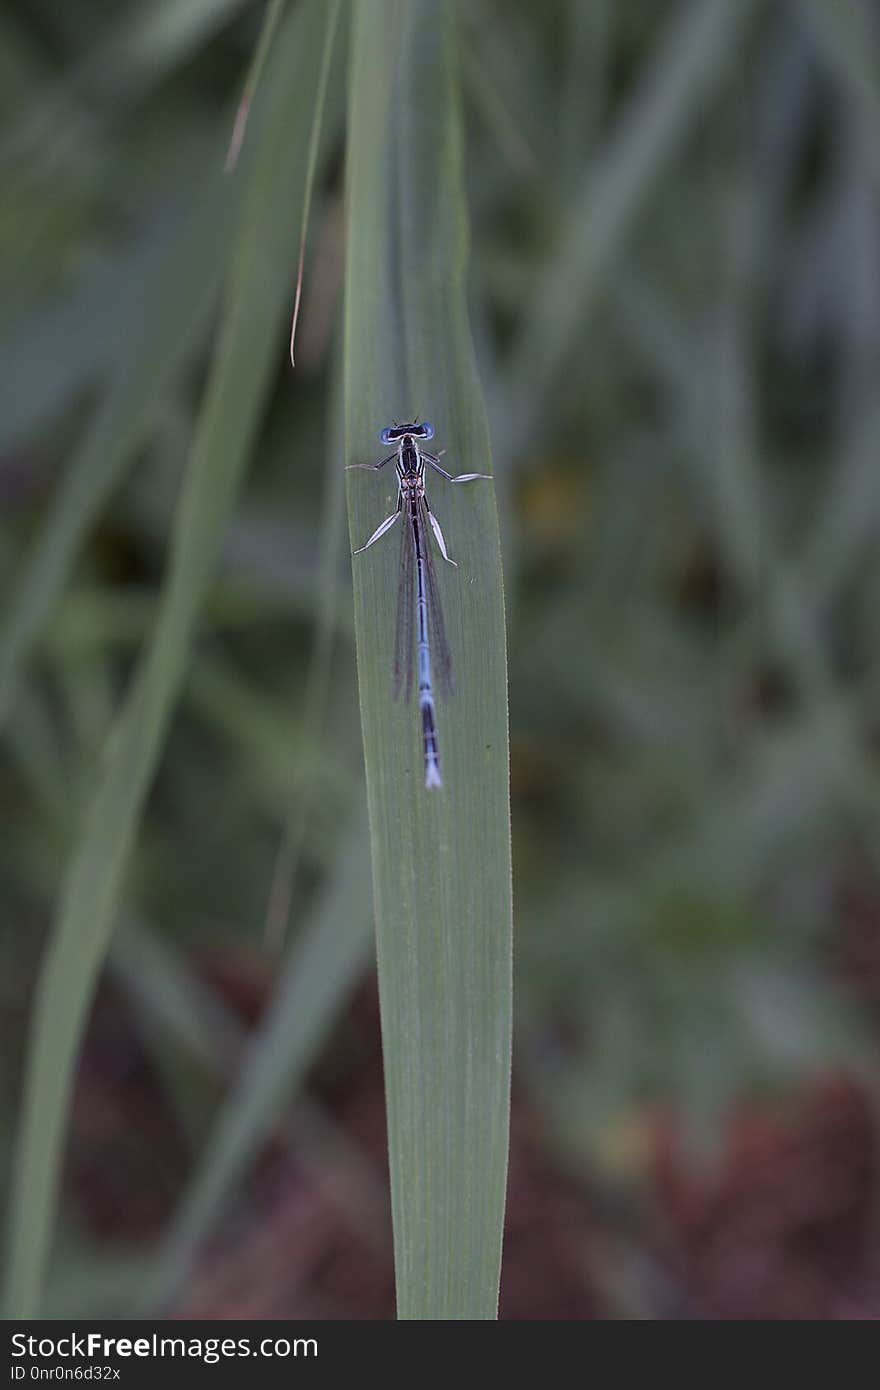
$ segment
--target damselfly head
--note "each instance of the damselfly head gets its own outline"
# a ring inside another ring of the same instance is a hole
[[[385,445],[394,444],[407,435],[417,439],[430,440],[434,434],[434,426],[426,421],[421,423],[415,422],[390,426],[382,430],[380,437],[381,442]]]

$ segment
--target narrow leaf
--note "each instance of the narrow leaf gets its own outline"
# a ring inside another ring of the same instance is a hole
[[[456,670],[456,697],[437,708],[444,787],[425,789],[417,706],[391,703],[394,602],[400,539],[393,535],[353,560],[358,669],[371,836],[399,1317],[488,1319],[496,1317],[506,1177],[510,1058],[512,925],[508,785],[506,654],[498,520],[491,482],[453,486],[433,474],[429,494],[459,568],[438,575]],[[345,368],[347,462],[371,463],[378,457],[380,429],[394,419],[430,418],[451,472],[492,472],[487,425],[468,326],[465,293],[468,245],[453,8],[412,0],[369,0],[355,5],[350,96]],[[360,546],[395,504],[394,478],[349,473],[351,544]]]

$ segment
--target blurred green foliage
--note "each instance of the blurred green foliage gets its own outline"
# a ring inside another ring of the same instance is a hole
[[[837,962],[844,892],[878,896],[878,480],[880,36],[875,11],[852,0],[797,3],[483,0],[458,6],[472,247],[471,304],[503,511],[509,634],[516,925],[516,1066],[520,1083],[547,1118],[550,1141],[578,1172],[613,1151],[607,1136],[650,1104],[667,1105],[710,1140],[729,1103],[746,1093],[782,1091],[840,1061],[866,1071],[865,1021]],[[0,572],[5,614],[0,649],[4,1166],[11,1158],[36,973],[65,870],[78,844],[108,729],[154,626],[183,466],[200,418],[240,182],[219,175],[238,97],[259,32],[261,7],[229,0],[13,2],[0,13],[0,170]],[[361,758],[340,493],[325,482],[337,452],[344,87],[340,58],[314,194],[296,372],[289,369],[281,303],[274,366],[245,490],[231,519],[128,871],[115,972],[152,1025],[142,1033],[170,1090],[193,1119],[194,1182],[227,1060],[221,1000],[190,983],[189,962],[203,950],[260,952],[280,843],[298,823],[291,915],[298,947],[323,930],[334,901],[365,922],[346,887],[346,863],[362,849]],[[347,1001],[354,967],[344,958],[309,1046],[316,1047]],[[249,1132],[252,1145],[290,1096],[282,1075]],[[124,966],[132,932],[161,952],[149,972]],[[82,1262],[95,1254],[62,1209],[62,1237]],[[320,701],[308,695],[323,650],[328,667]],[[144,1296],[137,1277],[114,1296]],[[291,1078],[306,1065],[291,1041]]]

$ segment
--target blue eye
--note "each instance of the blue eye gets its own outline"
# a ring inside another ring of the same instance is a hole
[[[392,441],[392,429],[389,427],[385,427],[381,432],[379,441],[385,445],[389,445]]]
[[[422,423],[420,428],[422,433],[422,437],[429,440],[434,436],[434,428],[432,424],[426,421]]]

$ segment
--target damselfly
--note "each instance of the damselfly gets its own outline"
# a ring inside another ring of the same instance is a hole
[[[440,525],[429,505],[425,489],[426,465],[451,482],[457,483],[492,477],[476,473],[452,476],[439,464],[445,450],[433,455],[420,445],[434,436],[433,426],[425,421],[389,426],[381,431],[380,441],[394,450],[374,465],[358,464],[348,466],[377,472],[396,459],[398,490],[396,509],[353,554],[360,554],[386,533],[403,513],[405,522],[402,538],[393,680],[395,699],[402,689],[409,700],[412,687],[413,609],[415,601],[419,702],[424,752],[425,788],[442,786],[432,679],[431,648],[433,644],[438,688],[445,694],[452,694],[452,665],[440,604],[431,551],[424,523],[427,516],[443,559],[455,567],[448,554]]]

